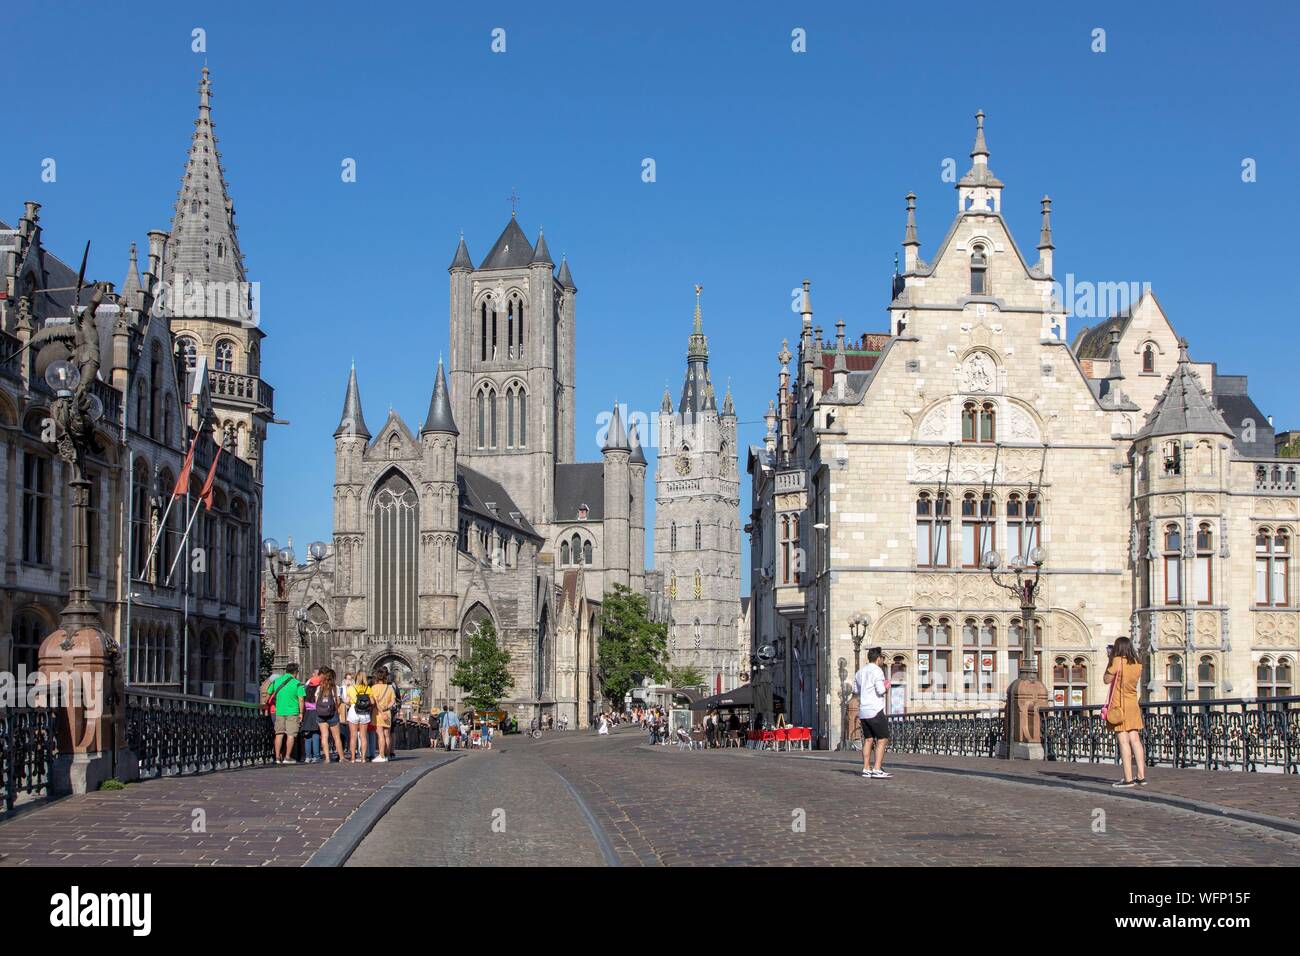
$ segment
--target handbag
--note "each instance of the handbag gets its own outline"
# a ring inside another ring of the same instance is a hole
[[[1123,678],[1124,664],[1121,660],[1120,667],[1111,683],[1107,701],[1103,707],[1101,713],[1103,720],[1112,728],[1118,728],[1124,721],[1124,711],[1117,699],[1116,691]]]

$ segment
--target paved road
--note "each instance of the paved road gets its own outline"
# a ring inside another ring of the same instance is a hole
[[[899,767],[892,781],[863,780],[855,768],[844,763],[731,751],[679,751],[674,748],[646,748],[641,733],[626,729],[604,738],[578,732],[551,735],[539,741],[514,737],[491,753],[472,753],[432,773],[399,801],[353,855],[353,863],[599,864],[603,857],[580,805],[556,774],[566,779],[597,821],[619,861],[626,865],[1233,865],[1300,864],[1300,836],[1116,796]],[[504,810],[504,830],[491,827],[496,810]]]

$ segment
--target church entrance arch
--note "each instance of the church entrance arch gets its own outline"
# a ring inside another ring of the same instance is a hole
[[[402,706],[402,713],[406,715],[419,712],[422,702],[422,691],[413,668],[402,656],[395,654],[386,654],[378,659],[372,669],[372,673],[382,667],[387,668],[389,675],[389,683],[393,685],[399,696]]]

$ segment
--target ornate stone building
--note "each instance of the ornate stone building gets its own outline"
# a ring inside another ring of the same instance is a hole
[[[1193,363],[1152,294],[1070,341],[1054,278],[1049,199],[1044,198],[1036,262],[1024,257],[1001,213],[1002,184],[991,171],[980,113],[970,171],[957,183],[958,212],[930,262],[921,259],[914,196],[908,195],[903,271],[893,279],[890,331],[848,341],[841,321],[832,343],[814,326],[809,285],[805,290],[797,360],[785,347],[764,445],[750,448],[753,643],[773,646],[772,690],[795,722],[813,725],[823,746],[836,746],[848,727],[844,709],[854,661],[850,621],[866,613],[872,622],[862,646],[883,645],[892,677],[890,712],[999,706],[1018,669],[1023,624],[1018,607],[979,564],[984,553],[996,550],[1005,564],[1039,546],[1047,552],[1038,600],[1040,672],[1056,705],[1101,703],[1107,644],[1131,635],[1146,662],[1145,693],[1153,700],[1289,694],[1299,646],[1296,578],[1291,567],[1300,503],[1296,459],[1275,458],[1273,427],[1248,396],[1245,378]]]
[[[457,660],[468,652],[470,634],[490,619],[511,656],[515,688],[503,705],[522,720],[549,713],[584,727],[601,700],[594,669],[600,597],[615,584],[644,590],[645,459],[636,430],[627,431],[620,408],[614,408],[600,462],[574,461],[575,286],[567,261],[556,272],[543,235],[530,244],[513,216],[480,266],[475,267],[462,237],[449,270],[451,361],[446,374],[440,360],[427,415],[418,430],[411,430],[394,411],[373,434],[365,424],[356,370],[351,371],[335,443],[334,540],[329,556],[290,575],[291,601],[307,618],[299,653],[311,666],[329,662],[340,673],[388,665],[414,706],[460,705],[462,691],[451,683]]]
[[[740,612],[740,573],[739,482],[736,445],[736,415],[729,387],[719,411],[710,374],[707,339],[704,333],[700,303],[701,286],[696,286],[696,304],[681,398],[676,410],[666,389],[658,418],[659,453],[656,472],[655,569],[662,576],[667,602],[670,659],[673,667],[695,666],[715,693],[738,685],[748,657],[736,645],[736,627]]]
[[[96,315],[102,364],[95,392],[104,404],[102,451],[90,458],[89,570],[93,602],[104,611],[100,625],[124,645],[129,685],[240,700],[256,696],[259,660],[259,549],[262,503],[260,453],[262,426],[271,417],[272,391],[257,375],[260,331],[238,315],[238,302],[231,298],[231,319],[221,318],[225,295],[247,294],[242,258],[234,238],[233,212],[212,133],[208,71],[202,70],[199,109],[171,232],[150,231],[147,260],[141,273],[133,244],[121,291],[110,291]],[[37,202],[28,202],[16,230],[0,222],[0,469],[4,500],[0,518],[0,668],[33,670],[40,641],[54,629],[66,598],[70,556],[69,504],[64,465],[41,433],[52,395],[34,369],[34,350],[22,350],[44,324],[69,321],[74,314],[77,271],[46,249]],[[197,497],[221,438],[232,436],[218,461],[213,510],[203,510]],[[189,494],[167,511],[191,438],[198,434]],[[189,560],[179,554],[188,518],[197,509],[188,541]],[[189,288],[189,299],[172,293],[174,282]]]

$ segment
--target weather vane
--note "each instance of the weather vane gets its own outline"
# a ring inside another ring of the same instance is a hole
[[[517,204],[520,198],[517,194],[516,188],[512,187],[512,191],[509,200],[512,206],[512,218],[516,218],[517,208]]]

